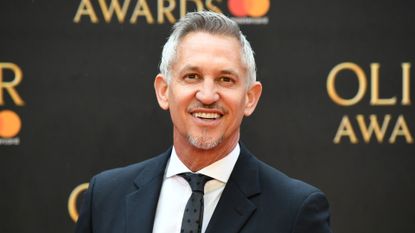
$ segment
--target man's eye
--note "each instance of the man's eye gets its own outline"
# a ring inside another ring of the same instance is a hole
[[[229,77],[222,77],[221,76],[220,81],[225,83],[229,83],[233,82],[233,79]]]
[[[185,76],[184,79],[187,80],[191,81],[199,79],[199,76],[196,74],[189,74]]]

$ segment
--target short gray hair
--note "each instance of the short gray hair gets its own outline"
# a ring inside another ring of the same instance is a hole
[[[251,86],[256,80],[256,68],[254,54],[250,44],[242,33],[237,23],[222,14],[206,11],[199,12],[194,12],[188,13],[173,26],[173,30],[163,48],[161,60],[159,68],[161,73],[165,76],[167,82],[169,83],[171,79],[171,74],[170,72],[171,66],[176,58],[177,48],[180,41],[183,37],[191,32],[199,32],[197,31],[206,32],[212,34],[229,36],[238,40],[241,45],[241,55],[242,63],[246,65],[247,71],[247,87]]]

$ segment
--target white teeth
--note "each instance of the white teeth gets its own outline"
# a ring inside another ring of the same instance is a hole
[[[209,119],[216,119],[220,117],[220,114],[216,113],[209,113],[199,112],[195,112],[197,113],[193,113],[194,118],[195,117]]]

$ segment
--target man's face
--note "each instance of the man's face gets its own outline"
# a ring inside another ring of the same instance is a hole
[[[253,112],[261,92],[261,87],[259,83],[255,83],[251,88],[247,88],[247,70],[241,60],[241,47],[239,42],[234,38],[228,36],[216,35],[203,32],[192,32],[183,37],[178,46],[176,59],[171,68],[171,82],[167,85],[160,75],[156,78],[155,84],[159,102],[162,108],[169,109],[174,127],[174,142],[191,145],[199,149],[213,149],[219,146],[234,146],[239,139],[239,129],[244,115],[249,115]]]

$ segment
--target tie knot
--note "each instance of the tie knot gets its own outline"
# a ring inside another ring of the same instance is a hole
[[[202,174],[193,173],[189,172],[184,173],[178,174],[180,176],[184,178],[189,184],[191,186],[192,192],[199,192],[204,193],[204,187],[207,181],[212,180],[212,178],[208,176],[206,176]]]

